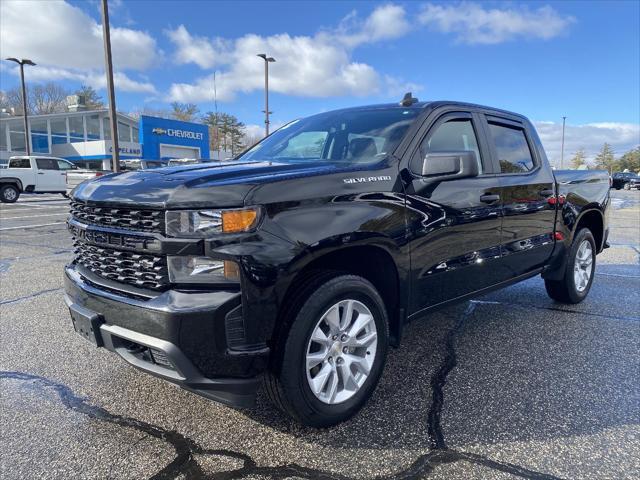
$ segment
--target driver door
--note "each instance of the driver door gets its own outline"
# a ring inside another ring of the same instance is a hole
[[[407,191],[408,230],[410,238],[411,272],[412,284],[410,306],[412,314],[500,282],[500,275],[495,266],[499,263],[501,235],[501,208],[499,178],[495,175],[488,149],[480,132],[482,127],[478,116],[469,112],[450,112],[439,117],[427,131],[426,135],[411,154],[409,170],[412,179]],[[441,152],[462,152],[473,152],[478,162],[479,176],[440,181],[436,178],[421,176],[423,163],[427,154]]]

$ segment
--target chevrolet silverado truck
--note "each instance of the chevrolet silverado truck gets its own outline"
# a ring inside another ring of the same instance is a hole
[[[51,157],[22,156],[10,157],[7,168],[0,169],[0,201],[4,203],[16,203],[21,193],[58,193],[66,195],[67,189],[67,175],[65,170],[60,168],[59,162],[67,162],[63,160]]]
[[[609,193],[608,173],[597,171],[552,171],[533,125],[521,115],[483,106],[444,101],[425,103],[406,95],[401,103],[336,110],[293,121],[271,134],[231,162],[182,166],[107,175],[81,184],[73,191],[68,226],[75,245],[75,257],[65,270],[65,296],[75,330],[97,346],[110,350],[137,368],[216,401],[237,407],[251,407],[261,382],[276,405],[299,422],[316,427],[332,426],[353,416],[372,394],[384,367],[388,346],[399,346],[405,324],[442,308],[541,274],[550,298],[561,303],[578,303],[586,297],[593,283],[596,257],[607,246]]]

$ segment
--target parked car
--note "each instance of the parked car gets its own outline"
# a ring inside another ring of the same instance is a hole
[[[183,158],[179,159],[172,159],[168,160],[168,166],[177,166],[184,165],[199,164],[204,162],[200,159],[190,158]]]
[[[106,172],[99,170],[94,170],[86,168],[81,168],[75,164],[67,160],[58,158],[56,159],[59,169],[66,172],[67,184],[67,194],[73,190],[78,185],[83,182],[103,175],[110,172]]]
[[[66,195],[66,172],[60,170],[58,163],[59,159],[47,157],[31,156],[14,156],[9,159],[7,168],[0,169],[0,201],[7,203],[15,203],[22,193],[58,193]]]
[[[627,184],[626,183],[625,188],[633,189],[638,190],[640,189],[640,175],[636,175],[636,176],[631,178]]]
[[[623,188],[627,190],[631,188],[631,181],[634,180],[638,181],[640,178],[636,173],[632,172],[618,172],[613,174],[612,179],[612,188],[619,190]]]
[[[121,161],[122,170],[144,170],[149,169],[160,168],[168,166],[168,162],[161,160],[153,160],[131,159]]]
[[[602,171],[552,171],[533,125],[523,116],[493,108],[454,102],[420,103],[407,94],[400,104],[370,106],[326,112],[289,123],[234,160],[119,174],[85,182],[73,191],[69,229],[77,246],[74,260],[65,269],[65,299],[76,331],[96,345],[108,349],[136,367],[213,400],[234,406],[251,407],[261,378],[273,403],[298,421],[318,428],[333,425],[352,417],[371,396],[384,367],[388,346],[400,345],[404,325],[441,308],[542,274],[550,298],[569,305],[584,300],[593,284],[596,255],[608,246],[609,175]]]

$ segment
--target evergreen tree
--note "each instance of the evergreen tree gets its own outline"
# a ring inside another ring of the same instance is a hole
[[[171,113],[172,118],[183,121],[192,122],[197,120],[199,112],[199,108],[195,104],[191,103],[185,103],[173,102],[171,105],[172,112]]]
[[[584,148],[580,148],[574,155],[571,160],[571,168],[576,169],[580,168],[581,166],[586,164],[586,156]]]
[[[103,100],[101,96],[97,93],[95,89],[90,86],[82,85],[79,89],[75,91],[75,95],[83,96],[85,104],[88,110],[95,110],[104,109],[105,105]]]
[[[609,144],[605,142],[602,148],[598,154],[595,159],[596,167],[599,169],[607,170],[611,174],[616,167],[616,163],[613,150]]]
[[[210,128],[210,149],[217,152],[221,155],[227,155],[234,156],[241,152],[245,147],[244,142],[244,135],[245,125],[234,116],[223,112],[207,112],[203,119],[203,123],[207,124]]]
[[[640,146],[629,151],[622,155],[618,161],[618,168],[623,172],[626,168],[630,171],[636,172],[640,172]]]

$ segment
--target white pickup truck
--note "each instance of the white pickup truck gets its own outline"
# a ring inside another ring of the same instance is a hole
[[[98,176],[103,173],[79,169],[69,161],[53,157],[25,156],[10,157],[7,168],[0,169],[0,201],[7,203],[13,203],[17,201],[21,193],[59,193],[66,196],[69,191],[83,181]]]

